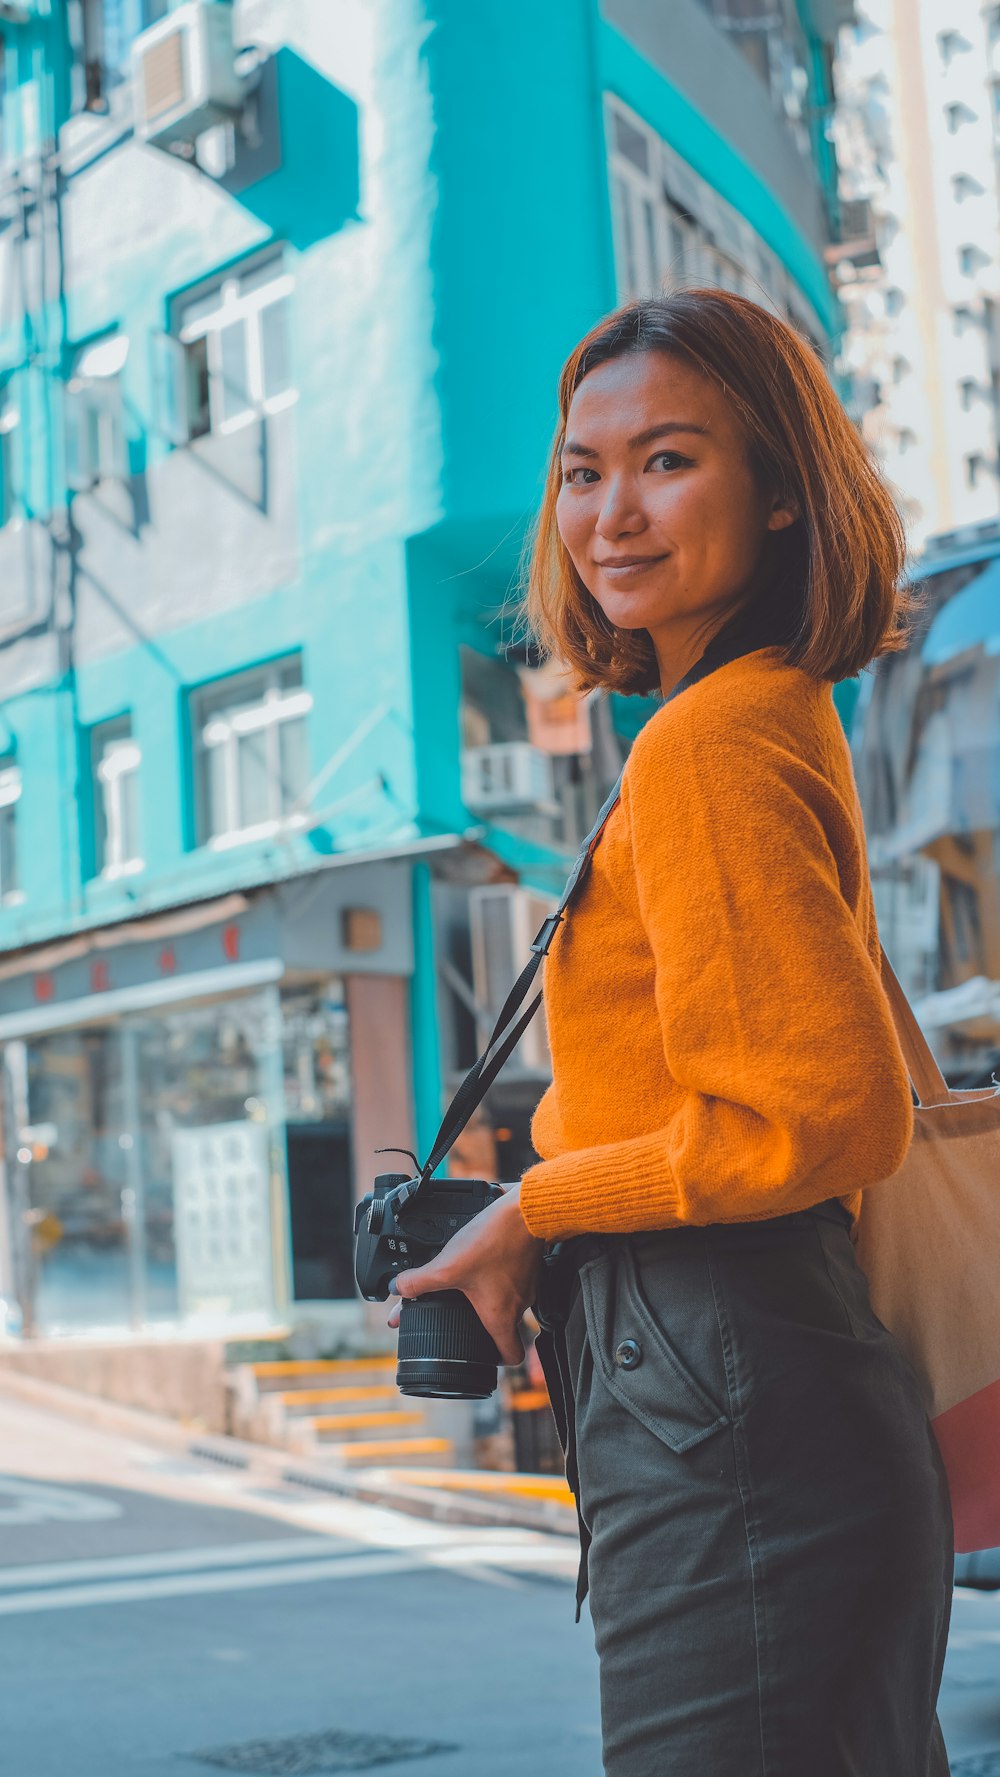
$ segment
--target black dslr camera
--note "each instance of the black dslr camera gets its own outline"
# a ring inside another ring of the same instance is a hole
[[[428,1263],[463,1225],[504,1194],[498,1186],[481,1180],[384,1174],[375,1178],[374,1189],[358,1205],[355,1217],[357,1283],[363,1297],[371,1302],[388,1300],[391,1279],[397,1272]],[[499,1351],[463,1292],[454,1290],[429,1293],[401,1303],[396,1384],[405,1395],[481,1400],[496,1391]]]

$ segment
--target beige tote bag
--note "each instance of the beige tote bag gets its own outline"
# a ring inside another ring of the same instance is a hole
[[[902,1166],[893,1176],[865,1190],[855,1236],[858,1257],[869,1283],[873,1309],[907,1353],[923,1384],[927,1408],[949,1478],[958,1552],[1000,1546],[1000,1086],[966,1091],[949,1089],[883,950],[882,977],[916,1098],[914,1137]]]

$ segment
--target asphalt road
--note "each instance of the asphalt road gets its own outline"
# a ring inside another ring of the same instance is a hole
[[[84,1426],[0,1396],[0,1772],[6,1777],[201,1777],[224,1770],[290,1777],[309,1772],[371,1769],[436,1777],[600,1777],[597,1677],[589,1621],[573,1624],[574,1547],[564,1537],[438,1525],[289,1486],[265,1487],[249,1475]],[[959,1591],[941,1711],[956,1777],[1000,1777],[1000,1595]]]

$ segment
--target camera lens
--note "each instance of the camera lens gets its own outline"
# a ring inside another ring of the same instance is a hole
[[[468,1399],[486,1399],[497,1388],[497,1368],[501,1355],[463,1292],[447,1291],[404,1300],[400,1315],[396,1382],[400,1391],[406,1395]]]

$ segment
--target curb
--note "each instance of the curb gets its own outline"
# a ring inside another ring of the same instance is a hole
[[[575,1513],[555,1501],[452,1493],[444,1487],[414,1486],[388,1479],[385,1471],[351,1471],[311,1463],[282,1450],[254,1444],[223,1434],[201,1432],[178,1421],[9,1370],[0,1370],[0,1399],[8,1397],[72,1418],[104,1431],[166,1447],[174,1451],[287,1483],[370,1504],[383,1505],[416,1517],[460,1525],[527,1529],[576,1539]]]

